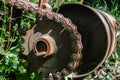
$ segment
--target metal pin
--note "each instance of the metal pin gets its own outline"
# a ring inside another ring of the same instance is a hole
[[[63,28],[60,32],[61,35],[65,30],[65,28]]]
[[[62,44],[60,45],[59,45],[58,49],[59,49],[64,45]]]
[[[47,34],[50,34],[52,31],[53,30],[49,30]]]

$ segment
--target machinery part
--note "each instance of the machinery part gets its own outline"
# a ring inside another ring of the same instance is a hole
[[[41,9],[45,9],[46,11],[51,12],[52,10],[52,6],[48,4],[48,0],[39,0],[39,4],[38,5]]]
[[[107,14],[104,12],[94,9],[90,7],[78,4],[66,4],[61,6],[58,12],[71,19],[72,23],[69,19],[63,17],[62,15],[39,8],[37,5],[29,2],[18,0],[7,0],[7,3],[18,8],[18,9],[22,9],[26,12],[30,11],[31,12],[35,14],[38,14],[38,17],[35,23],[36,24],[30,25],[33,26],[31,29],[27,30],[25,35],[23,36],[24,40],[25,41],[23,45],[25,49],[26,50],[22,53],[28,57],[26,58],[30,64],[29,67],[28,72],[36,71],[40,72],[43,71],[50,75],[45,75],[51,78],[59,79],[64,75],[69,77],[78,78],[85,76],[92,72],[100,66],[110,55],[113,51],[115,49],[117,40],[116,39],[116,35],[118,27],[118,24],[115,19],[111,15]],[[80,61],[82,57],[82,65]],[[83,48],[83,52],[82,49],[82,44],[83,42]],[[81,42],[81,35],[82,37],[82,43]],[[78,34],[77,29],[77,27],[79,32]],[[72,24],[73,21],[75,25]]]
[[[23,45],[24,49],[23,55],[27,56],[27,59],[30,64],[28,70],[29,73],[33,71],[44,72],[47,74],[51,74],[52,72],[53,77],[57,78],[57,79],[61,77],[62,76],[67,75],[70,73],[74,73],[75,69],[76,70],[80,63],[80,61],[82,57],[82,52],[81,54],[82,48],[81,37],[79,33],[77,32],[77,28],[69,19],[65,18],[61,15],[53,12],[48,12],[47,10],[39,8],[37,5],[23,0],[7,0],[7,4],[8,4],[11,6],[17,7],[19,9],[23,9],[25,13],[26,12],[30,11],[31,12],[38,15],[36,22],[32,25],[31,29],[27,30],[25,35],[23,35],[24,43]]]
[[[78,30],[82,37],[82,42],[84,46],[83,45],[82,58],[83,63],[80,67],[79,65],[79,74],[77,75],[73,75],[74,78],[77,78],[88,75],[89,74],[99,67],[100,67],[103,62],[109,57],[116,47],[117,39],[116,39],[117,37],[116,36],[119,25],[118,24],[114,17],[109,14],[106,13],[90,7],[84,5],[76,4],[67,4],[60,6],[58,13],[60,13],[64,15],[66,17],[70,18],[73,23],[77,26]]]
[[[40,33],[37,33],[34,35],[38,37],[35,38],[36,40],[33,42],[35,42],[33,50],[36,55],[39,56],[44,55],[44,57],[46,57],[50,55],[52,55],[52,54],[57,52],[57,46],[55,41],[48,33],[44,35],[39,34],[41,35],[38,34]],[[34,37],[34,36],[30,36],[33,37]],[[38,38],[37,40],[36,38]],[[38,35],[39,35],[40,36],[38,36]]]
[[[75,1],[79,1],[80,4],[83,4],[84,0],[77,0]],[[61,0],[61,2],[67,2],[67,1],[71,2],[73,1],[65,0]],[[59,0],[54,0],[55,2],[59,2]]]

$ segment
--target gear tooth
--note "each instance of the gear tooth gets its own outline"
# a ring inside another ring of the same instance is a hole
[[[29,54],[28,47],[28,40],[31,34],[28,34],[33,32],[29,29],[30,30],[26,31],[26,35],[21,37],[24,39],[24,43],[21,45],[24,47],[24,51],[25,52],[21,53],[27,56]]]
[[[26,46],[27,44],[25,43],[27,43],[24,37],[24,43],[22,45],[24,49],[24,52],[22,54],[27,56],[28,54],[28,50]]]

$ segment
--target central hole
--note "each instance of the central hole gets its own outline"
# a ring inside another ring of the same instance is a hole
[[[36,48],[38,52],[43,52],[43,51],[47,52],[47,44],[43,41],[38,41],[36,45]]]

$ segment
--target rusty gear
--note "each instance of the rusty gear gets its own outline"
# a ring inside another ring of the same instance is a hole
[[[22,0],[7,0],[7,4],[11,5],[9,6],[14,6],[18,8],[18,9],[22,9],[26,12],[30,11],[31,13],[39,15],[38,16],[36,21],[32,26],[31,24],[32,28],[26,31],[26,35],[24,37],[23,35],[24,42],[23,46],[25,50],[24,49],[23,55],[26,55],[27,57],[28,62],[30,63],[29,67],[28,72],[31,72],[35,70],[39,72],[41,72],[43,71],[49,74],[52,73],[54,78],[59,73],[60,73],[59,76],[68,75],[68,74],[73,72],[76,70],[80,63],[80,61],[82,57],[82,52],[81,54],[82,48],[81,37],[79,33],[77,31],[77,27],[73,24],[72,24],[71,20],[70,20],[59,14],[53,12],[49,12],[46,10],[39,8],[38,5]]]

